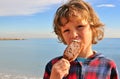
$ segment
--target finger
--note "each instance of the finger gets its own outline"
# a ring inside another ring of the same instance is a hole
[[[63,70],[69,69],[70,68],[70,64],[68,60],[64,59],[62,59],[57,63],[56,67],[57,65],[58,69]]]

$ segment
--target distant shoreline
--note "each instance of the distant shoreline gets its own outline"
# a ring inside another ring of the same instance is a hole
[[[20,38],[0,38],[0,40],[24,40],[26,39]]]

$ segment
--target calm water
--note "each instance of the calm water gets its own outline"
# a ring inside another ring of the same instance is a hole
[[[15,75],[20,76],[21,74],[21,78],[13,78],[16,79],[22,79],[27,78],[25,79],[30,79],[30,77],[33,79],[38,79],[36,78],[40,77],[42,78],[44,71],[45,66],[48,61],[57,56],[62,55],[63,51],[65,47],[63,44],[60,43],[59,44],[57,39],[30,39],[26,40],[16,40],[4,41],[0,41],[0,78],[4,76],[6,76],[5,77],[1,79],[10,79],[6,77],[12,77],[11,78]],[[118,68],[119,74],[120,72],[120,61],[119,63],[120,57],[120,39],[116,38],[117,39],[105,39],[97,44],[93,46],[93,49],[98,51],[99,52],[103,53],[104,55],[112,59],[116,62]],[[33,76],[34,78],[32,78]]]

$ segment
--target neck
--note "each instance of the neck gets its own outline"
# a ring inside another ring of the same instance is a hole
[[[80,53],[78,57],[87,58],[92,55],[93,55],[93,51],[90,46],[89,48],[85,49],[82,51]]]

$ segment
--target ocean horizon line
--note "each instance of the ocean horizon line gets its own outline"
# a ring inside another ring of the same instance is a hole
[[[57,37],[55,36],[53,37],[0,37],[0,40],[19,40],[32,39],[48,39],[53,38],[57,39]],[[120,37],[105,37],[102,39],[107,38],[120,38]]]

